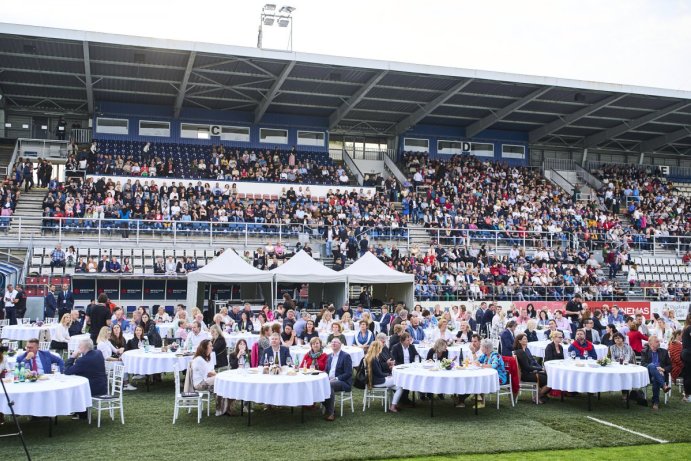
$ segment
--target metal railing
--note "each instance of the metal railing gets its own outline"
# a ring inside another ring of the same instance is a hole
[[[596,191],[601,190],[604,184],[597,178],[579,165],[575,164],[575,169],[578,178],[582,181],[587,184]]]
[[[370,150],[354,149],[350,155],[351,155],[353,159],[370,160],[376,160],[381,161],[386,154],[387,153],[382,151],[376,150]]]
[[[629,295],[625,292],[629,287],[620,287],[622,291],[618,294],[600,292],[598,286],[578,286],[572,285],[550,286],[535,286],[525,287],[521,286],[509,287],[497,285],[485,285],[472,288],[468,286],[461,288],[438,284],[423,284],[415,283],[414,297],[418,301],[446,301],[465,302],[486,300],[499,301],[569,301],[575,294],[579,294],[589,301],[615,301],[626,300]]]
[[[87,128],[88,129],[80,128],[75,128],[70,130],[69,137],[79,144],[91,143],[92,138],[92,130]]]
[[[613,166],[617,167],[621,166],[636,167],[640,169],[649,169],[653,171],[665,165],[627,163],[608,162],[592,160],[587,162],[586,167],[588,171],[593,171],[593,170],[608,166]],[[666,165],[669,167],[669,173],[667,177],[691,178],[691,167],[686,167],[670,165]]]
[[[359,185],[363,185],[364,181],[364,175],[356,164],[351,157],[347,150],[343,149],[342,154],[342,159],[347,168],[354,174],[356,178]]]
[[[557,170],[574,171],[574,161],[570,159],[562,159],[548,158],[543,160],[542,165],[542,171],[553,170]]]
[[[0,243],[30,241],[36,243],[42,241],[59,242],[81,240],[107,242],[116,237],[127,238],[129,242],[138,244],[142,242],[155,243],[169,242],[176,243],[212,244],[226,242],[231,242],[248,244],[250,240],[267,240],[310,239],[322,244],[326,226],[319,224],[289,223],[242,222],[128,220],[101,218],[53,218],[12,216],[0,218]],[[603,233],[585,240],[580,233],[560,232],[539,232],[528,230],[426,228],[418,230],[418,242],[425,246],[432,244],[464,247],[473,250],[484,245],[486,250],[505,250],[514,245],[527,249],[542,248],[564,249],[585,247],[590,250],[601,249],[606,243],[616,247],[624,245],[624,242],[599,238]],[[643,234],[634,233],[628,245],[631,249],[650,252],[654,255],[659,251],[671,251],[681,254],[691,248],[691,236],[647,237]],[[409,250],[416,241],[408,227],[375,226],[362,229],[356,237],[360,238],[366,234],[373,244],[388,242],[399,245],[401,249]],[[427,237],[420,242],[419,232],[425,232]]]

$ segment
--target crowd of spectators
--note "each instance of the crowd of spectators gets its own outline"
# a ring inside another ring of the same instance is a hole
[[[293,149],[288,150],[272,149],[244,149],[228,147],[221,145],[206,146],[189,144],[156,144],[130,141],[112,141],[104,140],[93,142],[89,150],[72,154],[68,162],[68,169],[81,169],[93,174],[128,176],[213,180],[275,182],[308,184],[345,185],[350,184],[350,178],[344,166],[335,164],[327,152],[304,152]]]
[[[667,180],[658,169],[653,170],[649,167],[634,165],[603,165],[593,172],[603,181],[603,186],[598,195],[605,208],[615,214],[625,213],[631,221],[627,225],[631,227],[635,243],[639,243],[642,250],[650,249],[652,240],[663,245],[677,246],[676,236],[687,237],[691,232],[691,200],[677,192],[672,182]],[[683,247],[688,248],[688,241],[683,241]]]

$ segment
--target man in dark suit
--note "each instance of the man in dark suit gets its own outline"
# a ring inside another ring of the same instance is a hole
[[[387,305],[382,305],[381,309],[380,320],[379,318],[380,326],[380,331],[383,333],[388,335],[389,326],[393,316],[389,313],[389,309]]]
[[[98,273],[106,273],[109,271],[110,267],[110,263],[107,258],[107,255],[103,254],[100,261],[99,261],[97,269]]]
[[[103,354],[99,351],[93,349],[93,343],[88,339],[80,341],[78,348],[68,360],[64,371],[65,375],[76,375],[84,377],[88,379],[92,397],[107,395],[108,389],[107,378],[105,368],[105,360]],[[85,419],[87,416],[87,411],[78,413],[80,419]]]
[[[641,354],[641,366],[646,367],[649,373],[651,383],[653,388],[652,405],[652,409],[656,412],[659,408],[659,401],[660,387],[666,394],[670,389],[668,381],[672,366],[668,351],[660,346],[660,339],[655,335],[651,335],[648,340],[648,344],[643,350]]]
[[[56,312],[57,308],[57,300],[55,294],[55,286],[50,284],[49,290],[44,300],[44,318],[51,318],[55,317]]]
[[[286,347],[281,345],[280,336],[277,332],[270,335],[270,346],[264,350],[259,360],[259,366],[269,366],[273,358],[273,363],[280,363],[281,366],[285,366],[290,355],[289,349]]]
[[[501,344],[501,356],[511,356],[511,352],[513,351],[514,347],[515,334],[514,334],[517,324],[515,320],[509,320],[506,325],[506,329],[502,332],[500,336]]]
[[[69,284],[62,284],[62,291],[59,293],[57,301],[58,311],[58,319],[62,319],[63,315],[70,314],[73,308],[74,304],[74,297],[72,292],[70,289]]]
[[[60,372],[63,372],[65,365],[62,358],[47,351],[39,351],[39,340],[34,338],[29,340],[25,347],[25,353],[18,356],[16,362],[17,364],[24,363],[29,370],[37,372],[39,374],[49,374],[52,372],[51,367],[55,363],[59,368]]]
[[[326,371],[329,376],[331,391],[330,397],[325,401],[326,413],[326,421],[334,421],[335,417],[335,396],[336,392],[351,392],[353,369],[352,360],[349,354],[341,349],[342,345],[340,339],[334,337],[331,342],[332,354],[330,354],[327,360]]]
[[[68,330],[70,336],[74,336],[77,335],[82,334],[83,325],[84,319],[82,315],[84,311],[72,310],[70,313],[72,322]]]
[[[481,332],[488,333],[488,331],[491,327],[493,318],[496,311],[496,305],[492,303],[486,311],[485,310],[481,323],[480,321],[480,326],[479,331]]]
[[[413,340],[409,332],[403,332],[400,336],[400,341],[391,348],[391,354],[396,366],[397,365],[413,363],[417,357],[420,357],[414,345],[412,344]],[[402,404],[413,405],[409,397],[409,391],[405,390],[402,395],[400,402]]]
[[[487,307],[486,302],[482,302],[479,307],[475,313],[475,319],[477,324],[481,324],[485,313],[487,309]]]

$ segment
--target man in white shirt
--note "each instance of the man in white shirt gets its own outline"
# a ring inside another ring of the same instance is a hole
[[[187,336],[186,349],[195,351],[202,340],[206,339],[210,339],[209,333],[202,331],[202,327],[200,321],[196,321],[192,323],[192,330]]]
[[[8,284],[4,296],[4,318],[8,319],[10,325],[17,325],[16,312],[16,304],[19,300],[17,299],[18,293],[14,288],[12,284]]]

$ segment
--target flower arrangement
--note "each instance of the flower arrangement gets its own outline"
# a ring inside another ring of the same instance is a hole
[[[603,358],[598,360],[597,359],[597,364],[604,367],[610,365],[612,362],[610,358],[606,357]]]
[[[440,360],[439,365],[440,369],[445,370],[449,370],[453,369],[454,365],[454,361],[451,360],[447,358]]]
[[[453,332],[455,330],[455,326],[453,322],[449,322],[447,325],[447,330],[451,332]]]
[[[44,323],[44,322],[39,320],[36,322],[36,326],[38,327],[42,327]]]
[[[37,381],[39,377],[38,372],[34,371],[26,371],[25,376],[25,380],[31,382],[35,382]]]

